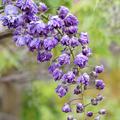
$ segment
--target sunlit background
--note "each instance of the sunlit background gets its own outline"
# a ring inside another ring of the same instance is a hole
[[[54,90],[58,84],[53,81],[51,76],[48,73],[47,68],[50,63],[44,64],[38,64],[36,59],[36,55],[32,53],[28,52],[27,48],[20,48],[16,47],[12,40],[12,37],[9,31],[0,24],[0,116],[4,116],[6,120],[66,120],[66,114],[62,113],[61,108],[70,96],[68,96],[62,99],[58,98]],[[106,84],[106,88],[103,93],[105,97],[104,101],[98,106],[98,108],[102,107],[107,109],[107,115],[101,119],[104,120],[120,120],[120,0],[41,0],[47,4],[50,8],[48,12],[55,14],[56,9],[61,5],[67,6],[71,11],[73,13],[77,16],[80,22],[80,26],[79,27],[80,31],[88,32],[91,41],[90,45],[93,52],[93,56],[90,61],[93,66],[96,64],[104,64],[105,68],[105,72],[99,77],[104,80]],[[59,54],[56,50],[60,48],[56,48],[54,51],[56,56]],[[94,110],[98,109],[95,107],[91,108]],[[91,90],[92,95],[95,93]],[[38,3],[40,0],[36,0]]]

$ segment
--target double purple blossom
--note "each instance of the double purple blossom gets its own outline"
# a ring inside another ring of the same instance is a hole
[[[68,87],[66,86],[58,85],[58,87],[56,88],[56,92],[60,98],[61,97],[62,97],[66,95],[68,91]]]
[[[74,61],[74,64],[80,66],[78,67],[83,68],[87,65],[88,61],[88,57],[84,55],[81,53],[77,55]]]

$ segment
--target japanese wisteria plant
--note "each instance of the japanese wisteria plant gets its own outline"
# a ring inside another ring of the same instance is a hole
[[[90,106],[95,106],[99,104],[103,100],[103,96],[99,93],[94,97],[89,98],[84,96],[84,93],[93,87],[94,88],[99,91],[103,90],[105,86],[104,80],[98,79],[98,75],[104,71],[103,65],[96,66],[91,69],[91,65],[87,62],[92,54],[92,52],[88,45],[90,41],[87,32],[79,32],[78,30],[79,22],[76,16],[71,13],[68,8],[64,6],[60,6],[57,10],[56,15],[46,15],[47,10],[49,9],[45,4],[40,2],[39,5],[31,0],[18,0],[13,2],[12,0],[3,0],[4,10],[4,15],[1,19],[3,23],[3,25],[8,27],[13,33],[13,40],[17,46],[27,46],[30,52],[37,52],[37,61],[41,63],[42,62],[50,61],[52,63],[48,69],[49,72],[53,77],[56,82],[58,82],[58,86],[56,88],[56,92],[60,98],[64,97],[65,95],[69,93],[69,89],[72,90],[71,96],[76,96],[69,101],[64,104],[62,108],[62,111],[68,114],[67,120],[77,120],[71,115],[75,112],[79,114],[79,119],[83,115],[82,120],[86,120],[90,118],[94,118],[94,120],[100,120],[100,116],[105,114],[107,110],[103,109],[99,110],[94,113],[92,110],[87,112],[86,108]],[[57,56],[57,57],[53,55],[53,49],[58,45],[62,48],[61,55]],[[89,102],[87,104],[85,99],[89,99]],[[90,67],[90,71],[86,70]]]

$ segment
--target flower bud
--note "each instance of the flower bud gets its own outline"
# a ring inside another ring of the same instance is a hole
[[[93,112],[89,111],[88,113],[87,111],[87,116],[90,117],[94,116],[93,115]]]
[[[98,105],[98,102],[96,98],[92,98],[94,99],[91,99],[91,104],[95,106],[96,105]]]
[[[105,109],[101,109],[98,113],[101,115],[105,115],[106,114],[106,110]]]
[[[65,103],[62,109],[62,111],[66,113],[71,112],[71,109],[69,104]]]

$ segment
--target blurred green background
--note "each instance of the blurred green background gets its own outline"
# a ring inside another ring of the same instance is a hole
[[[11,36],[3,36],[5,30],[0,30],[0,84],[1,88],[0,97],[1,97],[0,101],[0,112],[10,114],[17,117],[21,120],[65,120],[67,114],[61,113],[61,108],[65,101],[67,101],[68,97],[61,99],[55,94],[54,89],[56,88],[57,84],[53,82],[48,74],[47,69],[48,64],[39,64],[36,62],[36,58],[33,54],[28,52],[25,48],[21,49],[16,47],[12,41]],[[71,11],[73,13],[77,16],[80,22],[80,26],[79,27],[80,31],[88,31],[89,35],[91,41],[90,46],[93,52],[93,56],[90,61],[92,65],[99,64],[104,64],[105,68],[105,72],[99,77],[105,80],[106,88],[104,92],[105,99],[98,108],[102,107],[107,109],[107,115],[101,119],[104,120],[120,120],[120,92],[119,94],[120,86],[120,0],[41,0],[46,3],[50,7],[49,12],[55,13],[55,9],[59,7],[60,5],[64,5],[68,7]],[[2,100],[6,99],[6,95],[7,97],[6,102],[1,102]],[[12,104],[9,109],[8,104]],[[96,107],[91,109],[96,110]],[[55,52],[56,55],[60,53]],[[40,0],[36,0],[38,3]]]

